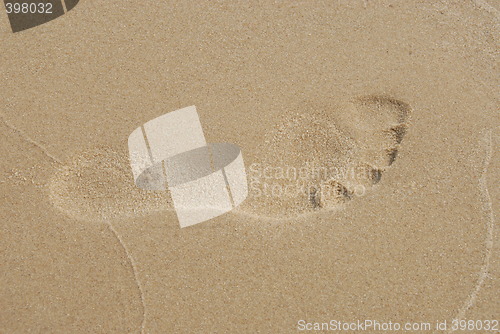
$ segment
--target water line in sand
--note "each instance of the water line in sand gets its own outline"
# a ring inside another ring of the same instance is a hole
[[[138,276],[137,268],[135,262],[128,249],[116,230],[108,219],[104,220],[106,225],[115,237],[125,253],[128,259],[130,265],[133,272],[134,279],[139,291],[143,311],[142,314],[142,318],[140,330],[141,334],[145,333],[146,311],[146,306],[145,302],[143,289],[139,281]],[[35,147],[51,160],[60,166],[64,165],[60,159],[53,155],[41,144],[32,139],[26,134],[21,130],[11,124],[5,119],[4,115],[0,114],[0,118],[5,125],[12,131],[20,137],[26,142]],[[68,217],[73,218],[68,215]]]
[[[483,285],[488,275],[492,253],[495,219],[491,200],[487,186],[487,182],[486,178],[488,169],[493,153],[492,130],[489,130],[480,141],[485,141],[486,152],[481,173],[479,180],[480,201],[486,218],[486,224],[487,230],[485,243],[486,245],[486,252],[482,268],[479,273],[479,277],[475,287],[458,312],[454,320],[463,320],[467,311],[473,306],[477,299],[479,292]],[[450,329],[447,333],[452,333],[456,330]]]

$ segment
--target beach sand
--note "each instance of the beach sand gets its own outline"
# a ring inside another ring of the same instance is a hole
[[[500,252],[495,214],[499,211],[500,186],[498,60],[500,6],[493,0],[457,1],[329,1],[135,2],[86,0],[56,20],[13,34],[5,13],[0,18],[1,71],[0,150],[1,222],[0,333],[290,333],[299,330],[299,322],[366,321],[431,323],[433,333],[450,333],[452,319],[500,320]],[[232,212],[191,227],[180,229],[168,192],[148,192],[135,187],[128,158],[127,138],[134,129],[159,115],[195,104],[208,142],[229,142],[241,147],[251,190],[246,201]],[[323,174],[311,174],[311,166],[329,167]],[[448,321],[448,330],[435,330],[436,321]],[[298,180],[308,187],[295,191]],[[356,171],[354,178],[338,171]],[[291,193],[281,193],[289,185]]]

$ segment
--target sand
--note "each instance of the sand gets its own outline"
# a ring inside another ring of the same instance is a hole
[[[330,1],[135,2],[82,0],[73,10],[51,22],[13,34],[5,13],[0,20],[0,66],[3,85],[0,91],[0,208],[1,220],[0,333],[291,333],[299,330],[300,319],[309,323],[337,321],[424,322],[432,324],[431,333],[450,333],[452,319],[500,320],[500,251],[495,216],[499,209],[500,186],[498,60],[500,6],[494,0],[456,1]],[[180,229],[168,192],[148,192],[135,187],[128,159],[127,137],[136,127],[165,113],[196,104],[208,143],[229,142],[241,147],[251,190],[246,201],[230,213],[191,227]],[[448,320],[447,330],[436,330],[435,322]]]

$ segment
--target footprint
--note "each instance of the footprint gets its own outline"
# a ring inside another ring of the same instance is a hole
[[[366,96],[355,99],[344,108],[340,108],[334,112],[335,121],[342,126],[342,130],[349,136],[355,139],[362,152],[361,160],[367,163],[380,167],[390,166],[395,161],[398,152],[398,148],[402,141],[407,130],[407,121],[411,110],[408,104],[392,98],[381,96]]]
[[[381,181],[383,174],[395,160],[406,131],[410,108],[406,103],[385,96],[364,96],[341,104],[325,106],[311,106],[300,113],[290,113],[265,139],[261,147],[262,160],[246,167],[249,180],[249,195],[246,201],[235,211],[273,218],[287,218],[319,210],[334,209],[364,195],[368,190]],[[168,191],[145,191],[134,185],[127,152],[117,152],[110,148],[99,148],[77,155],[57,170],[49,184],[50,199],[54,206],[66,214],[79,220],[100,221],[138,216],[174,209]]]
[[[57,209],[74,218],[87,221],[100,221],[144,215],[173,208],[168,191],[157,192],[142,190],[134,185],[127,152],[119,153],[109,148],[98,148],[76,156],[57,170],[49,184],[49,190],[51,202]]]
[[[291,217],[322,209],[333,209],[365,194],[368,190],[381,181],[383,174],[396,159],[398,151],[408,127],[407,123],[410,112],[409,105],[399,100],[384,96],[370,95],[334,105],[322,106],[311,106],[294,115],[289,116],[270,134],[261,148],[262,156],[261,160],[251,165],[248,172],[250,188],[249,197],[240,210],[254,214],[282,218]]]

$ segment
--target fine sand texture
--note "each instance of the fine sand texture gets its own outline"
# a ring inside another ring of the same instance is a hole
[[[499,61],[500,5],[494,0],[432,1],[361,0],[303,1],[155,1],[83,0],[68,13],[36,27],[13,34],[4,11],[0,16],[0,156],[0,262],[0,333],[295,333],[301,322],[362,321],[431,323],[432,329],[420,333],[452,333],[452,320],[500,320],[500,248],[498,214],[500,207],[500,128]],[[248,175],[249,197],[235,210],[200,224],[180,229],[169,192],[146,191],[134,186],[126,142],[133,129],[162,114],[195,104],[208,143],[229,142],[240,146]],[[447,320],[448,329],[435,329],[435,323]]]

